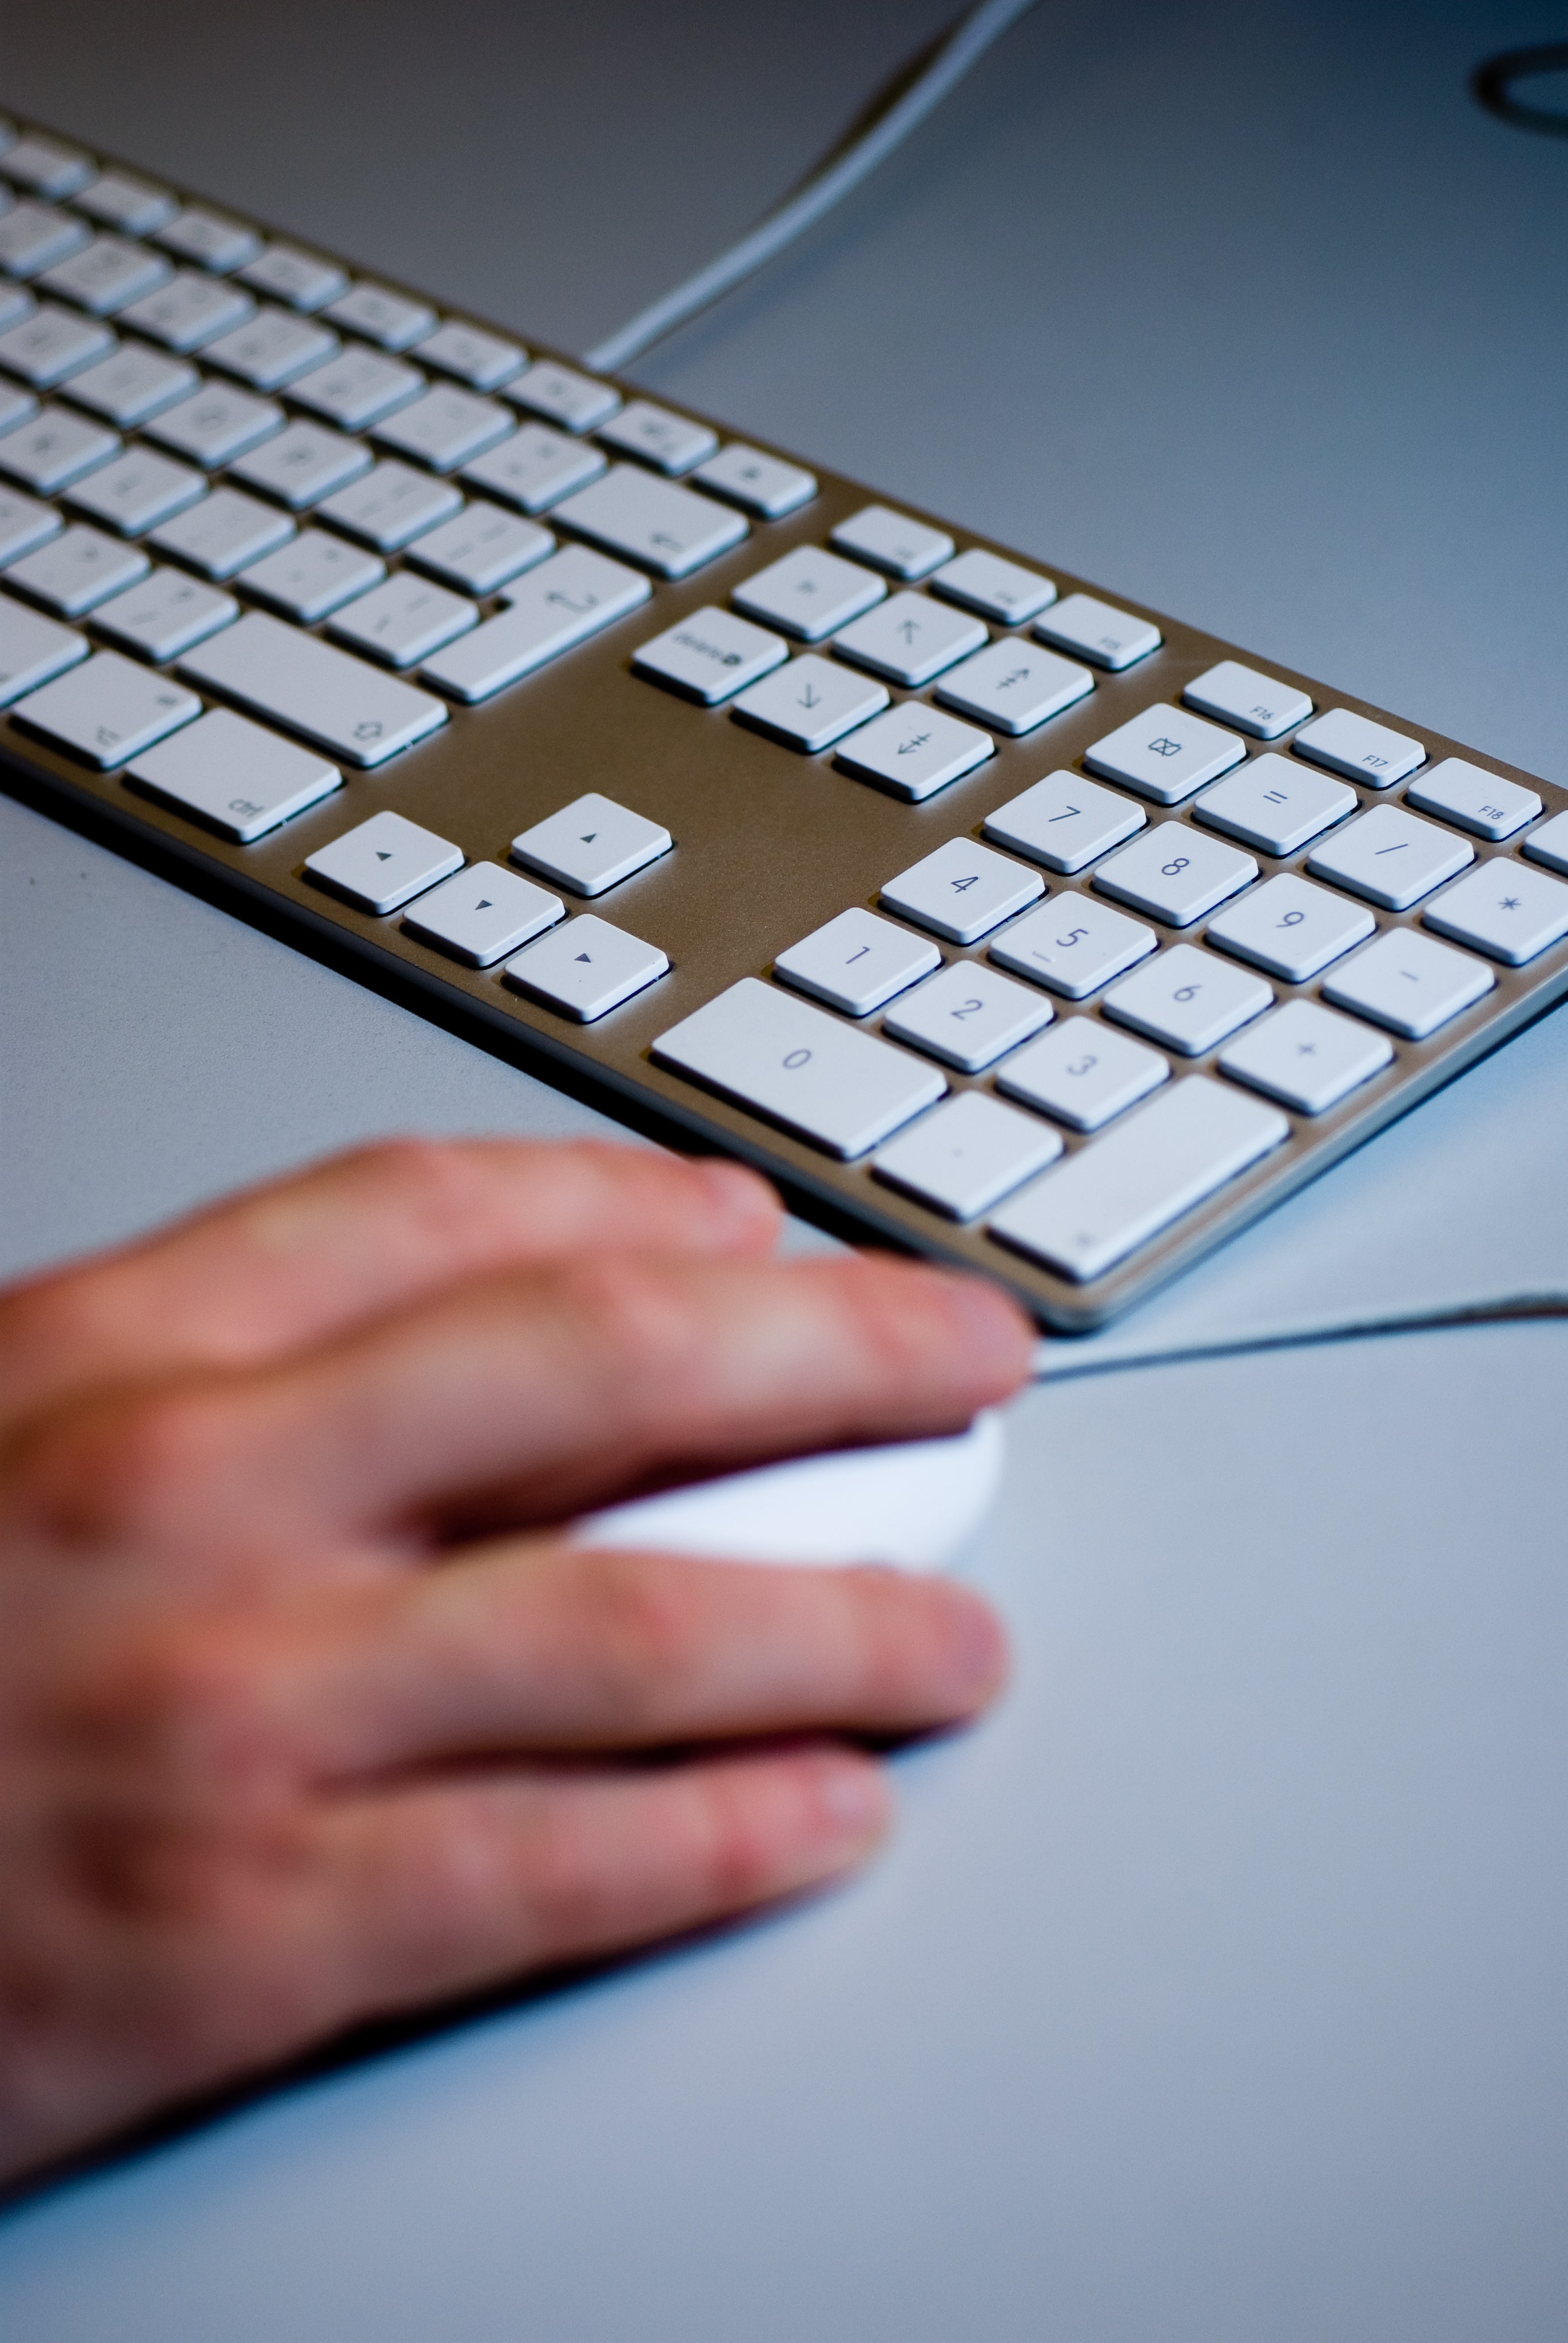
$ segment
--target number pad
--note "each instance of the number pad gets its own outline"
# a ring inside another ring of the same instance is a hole
[[[1360,801],[1352,787],[1272,753],[1264,753],[1204,792],[1193,809],[1197,819],[1251,847],[1278,857],[1289,855],[1355,810]]]
[[[1289,982],[1303,983],[1373,933],[1376,920],[1362,906],[1292,873],[1282,873],[1222,913],[1207,929],[1207,940]]]
[[[1028,990],[980,962],[953,961],[896,1003],[884,1017],[882,1029],[890,1037],[913,1045],[965,1073],[977,1073],[1042,1030],[1054,1017],[1050,1003],[1040,992]]]
[[[1158,703],[1087,749],[1083,759],[1091,770],[1121,783],[1160,805],[1175,805],[1240,762],[1246,753],[1243,742],[1236,736],[1165,703]]]
[[[879,900],[889,909],[959,944],[969,945],[1035,901],[1044,892],[1044,882],[1036,872],[965,838],[950,840],[882,888]]]
[[[1071,999],[1083,999],[1157,949],[1154,930],[1072,890],[1064,890],[1016,923],[989,949],[990,959]]]
[[[858,906],[844,912],[778,956],[774,970],[781,980],[853,1016],[865,1016],[940,965],[940,957],[934,945]]]
[[[1072,772],[1057,770],[992,813],[983,824],[986,835],[1030,855],[1050,870],[1072,875],[1146,826],[1148,817],[1140,805]]]
[[[1098,870],[1093,883],[1101,891],[1177,927],[1187,927],[1258,877],[1259,867],[1253,856],[1208,838],[1183,824],[1171,822],[1159,824],[1113,856]]]
[[[1177,945],[1116,987],[1106,997],[1104,1012],[1185,1056],[1200,1056],[1271,1006],[1274,997],[1270,986],[1247,971],[1230,966],[1191,945]]]
[[[1081,1016],[1070,1018],[1014,1058],[998,1078],[999,1089],[1082,1132],[1095,1131],[1169,1080],[1171,1069],[1165,1057],[1095,1020]]]
[[[873,1162],[874,1176],[911,1194],[956,1221],[975,1219],[1060,1155],[1063,1145],[1057,1132],[1037,1120],[1019,1113],[982,1092],[970,1091],[948,1101],[893,1141]]]

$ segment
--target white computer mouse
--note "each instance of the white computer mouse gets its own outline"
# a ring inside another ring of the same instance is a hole
[[[989,1510],[1000,1483],[1005,1445],[1000,1415],[987,1411],[962,1434],[807,1456],[659,1493],[587,1516],[573,1526],[572,1542],[595,1547],[643,1548],[764,1562],[825,1565],[879,1561],[915,1570],[940,1569],[960,1552]]]

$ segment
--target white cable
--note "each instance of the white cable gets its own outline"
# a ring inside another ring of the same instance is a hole
[[[584,363],[595,371],[616,371],[769,261],[868,177],[942,100],[996,40],[1034,5],[1034,0],[984,0],[960,22],[928,67],[851,146],[740,241],[585,354]]]

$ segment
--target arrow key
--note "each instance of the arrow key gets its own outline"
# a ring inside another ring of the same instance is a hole
[[[657,980],[671,965],[663,950],[591,914],[582,914],[528,947],[506,965],[505,982],[578,1023],[593,1022]]]
[[[461,869],[464,858],[458,847],[390,810],[381,811],[307,858],[304,866],[307,876],[362,910],[382,915],[388,913]]]
[[[815,653],[799,657],[738,696],[730,712],[741,723],[804,753],[819,752],[887,709],[891,697],[884,685],[839,667]]]
[[[589,792],[519,835],[511,844],[512,860],[581,896],[596,897],[672,850],[673,841],[668,830],[598,793]]]
[[[480,861],[457,873],[426,895],[403,922],[409,933],[473,967],[485,968],[507,956],[566,917],[560,898],[493,862]]]

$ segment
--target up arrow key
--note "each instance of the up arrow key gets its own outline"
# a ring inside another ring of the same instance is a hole
[[[576,958],[578,962],[591,962],[591,955],[586,952],[576,954]]]
[[[491,899],[481,899],[474,907],[477,911],[481,911],[494,907]]]
[[[392,858],[390,850],[376,850],[376,856],[377,860],[384,862]]]

